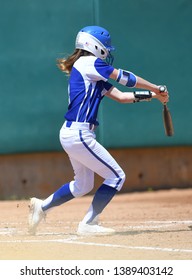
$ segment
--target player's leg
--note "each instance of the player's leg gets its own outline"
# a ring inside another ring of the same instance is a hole
[[[67,183],[62,186],[47,198],[43,201],[34,197],[31,199],[29,207],[30,208],[28,220],[29,226],[29,234],[35,234],[37,227],[39,223],[45,216],[47,211],[52,208],[59,205],[64,203],[72,199],[77,196],[80,196],[88,192],[93,188],[94,175],[92,171],[88,168],[80,163],[78,159],[83,157],[83,151],[81,147],[83,146],[79,139],[79,135],[78,130],[65,129],[63,125],[60,131],[60,141],[62,146],[66,151],[70,157],[71,162],[75,173],[74,181]],[[70,156],[70,153],[75,155],[75,159],[73,156]]]
[[[84,195],[92,190],[94,182],[94,172],[82,164],[78,161],[72,158],[70,158],[71,163],[74,171],[74,180],[62,186],[42,202],[42,211],[46,211],[53,207],[58,206],[74,198],[75,197],[79,197]]]
[[[97,220],[98,216],[105,208],[109,203],[114,196],[121,188],[125,180],[125,174],[121,168],[107,150],[95,140],[92,140],[92,142],[86,140],[86,134],[82,132],[81,136],[81,140],[87,152],[84,151],[84,156],[81,160],[82,164],[90,166],[88,167],[105,179],[104,182],[94,195],[93,201],[88,211],[83,220],[79,225],[78,232],[82,234],[89,234],[89,231],[95,233],[107,233],[114,232],[110,229],[108,229],[95,225],[95,221]]]
[[[29,226],[29,234],[35,234],[37,226],[43,218],[45,218],[47,211],[54,207],[58,206],[74,198],[74,197],[78,197],[83,195],[87,193],[93,188],[94,180],[94,174],[91,170],[80,163],[74,159],[70,158],[73,169],[75,174],[74,181],[65,184],[44,200],[41,200],[36,198],[32,198],[30,202]]]
[[[112,234],[116,231],[113,229],[104,227],[100,225],[99,224],[99,215],[109,203],[114,196],[116,194],[117,190],[109,186],[103,184],[97,191],[94,196],[93,200],[83,220],[79,223],[78,230],[78,234],[84,235],[97,234]]]
[[[46,217],[46,212],[51,208],[57,206],[70,200],[74,198],[74,197],[70,190],[70,183],[67,183],[59,188],[59,189],[44,200],[39,199],[34,197],[30,200],[30,208],[28,220],[29,226],[29,230],[28,230],[30,234],[35,234],[38,225],[42,219]]]

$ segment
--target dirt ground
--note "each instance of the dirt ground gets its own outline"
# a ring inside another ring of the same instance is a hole
[[[48,214],[46,220],[41,223],[35,236],[28,235],[27,228],[28,206],[29,201],[0,201],[0,259],[5,260],[105,260],[192,260],[192,189],[185,189],[183,190],[172,190],[140,193],[118,194],[108,206],[103,213],[101,217],[101,224],[116,229],[116,234],[109,236],[93,236],[85,237],[76,235],[76,230],[79,222],[83,217],[92,199],[92,196],[87,196],[73,200],[61,206],[54,208]]]

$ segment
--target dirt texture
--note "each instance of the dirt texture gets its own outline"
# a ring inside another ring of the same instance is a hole
[[[13,201],[0,201],[0,259],[5,260],[119,260],[192,260],[192,189],[172,189],[172,190],[149,192],[122,194],[119,193],[108,206],[102,214],[100,222],[104,226],[110,227],[116,229],[116,234],[109,236],[79,236],[76,232],[78,224],[82,219],[92,200],[92,196],[87,196],[75,199],[58,207],[53,208],[47,215],[46,221],[42,221],[35,236],[28,235],[28,207],[29,201],[25,200]]]

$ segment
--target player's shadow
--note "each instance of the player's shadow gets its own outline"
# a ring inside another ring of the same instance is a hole
[[[173,233],[184,232],[191,231],[192,229],[192,227],[189,226],[189,227],[185,229],[171,230],[172,229],[168,230],[159,230],[155,229],[151,230],[145,229],[147,230],[136,230],[120,231],[116,231],[115,235],[123,235],[123,236],[144,234],[149,233],[170,233],[168,232]]]

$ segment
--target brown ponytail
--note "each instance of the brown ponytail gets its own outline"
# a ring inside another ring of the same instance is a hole
[[[75,49],[74,53],[67,57],[68,58],[63,58],[57,59],[57,65],[59,69],[63,72],[64,72],[68,74],[70,74],[71,71],[74,63],[80,58],[78,57],[84,56],[93,55],[87,51],[80,49]]]

